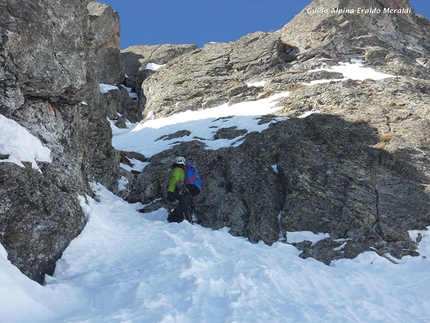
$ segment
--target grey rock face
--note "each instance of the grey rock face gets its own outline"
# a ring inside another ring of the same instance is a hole
[[[98,83],[115,84],[119,85],[118,90],[112,90],[102,95],[99,106],[107,117],[112,120],[117,120],[118,127],[125,127],[125,121],[136,122],[140,120],[138,113],[138,100],[131,98],[129,93],[121,84],[125,79],[125,64],[122,58],[120,50],[120,21],[118,13],[114,11],[108,6],[104,4],[96,2],[89,2],[87,7],[90,17],[90,38],[89,59],[91,67],[95,74]]]
[[[334,259],[355,257],[361,252],[370,250],[400,258],[405,255],[417,255],[416,242],[409,239],[408,230],[425,229],[430,223],[430,207],[429,80],[428,60],[430,32],[428,20],[413,13],[376,15],[344,14],[313,15],[305,9],[278,33],[255,33],[229,44],[211,44],[176,58],[144,80],[142,87],[146,100],[145,109],[154,111],[156,116],[164,116],[189,109],[195,110],[264,97],[283,91],[290,91],[290,95],[278,101],[282,109],[275,114],[290,119],[273,124],[261,133],[249,133],[241,146],[209,151],[197,140],[182,144],[151,158],[150,163],[138,177],[129,200],[149,203],[164,195],[172,156],[182,155],[199,167],[205,188],[198,199],[197,217],[202,225],[216,229],[228,226],[232,234],[248,237],[251,242],[263,241],[270,244],[280,239],[288,243],[288,232],[305,231],[328,233],[331,237],[314,244],[308,241],[296,245],[302,252],[302,257],[313,257],[327,264]],[[382,80],[342,80],[345,76],[329,69],[340,62],[350,63],[352,59],[361,60],[365,66],[396,76]],[[409,8],[409,1],[328,0],[314,2],[306,9],[325,8]],[[227,128],[218,130],[216,138],[233,138],[243,135],[241,129]],[[264,80],[266,85],[249,86],[245,83]],[[328,80],[324,83],[313,85],[308,83],[317,80]],[[158,199],[148,210],[160,205]],[[297,118],[305,113],[313,113],[305,118]],[[266,116],[261,122],[269,121],[273,116]]]
[[[190,44],[178,45],[164,44],[162,45],[138,45],[129,47],[122,51],[121,52],[121,56],[125,63],[127,77],[124,82],[126,86],[131,88],[138,96],[138,119],[141,120],[144,116],[142,116],[146,100],[141,88],[142,82],[155,72],[151,69],[147,69],[147,65],[150,63],[160,65],[164,65],[171,60],[185,53],[191,52],[197,49],[197,45]]]
[[[1,227],[0,232],[1,242],[8,252],[8,259],[29,277],[41,283],[44,281],[45,274],[52,274],[55,267],[55,261],[59,259],[62,252],[72,238],[78,235],[85,225],[85,218],[79,203],[77,193],[80,191],[71,192],[71,188],[67,177],[55,178],[51,175],[47,175],[49,168],[42,166],[43,174],[29,167],[24,168],[10,163],[0,163],[1,195],[0,221]],[[79,179],[75,176],[71,179]],[[76,186],[82,191],[82,187]]]
[[[142,85],[143,93],[146,98],[145,110],[154,112],[156,116],[163,116],[190,109],[194,110],[214,107],[229,102],[237,102],[256,99],[258,92],[255,88],[248,87],[244,82],[251,82],[266,76],[274,74],[282,69],[284,63],[289,57],[284,45],[280,39],[280,33],[269,34],[259,32],[245,36],[234,43],[213,43],[207,44],[201,49],[179,56],[145,80]]]
[[[43,284],[45,274],[53,272],[55,262],[69,243],[82,229],[85,223],[85,214],[80,206],[81,200],[92,193],[88,183],[98,180],[115,192],[120,173],[119,168],[119,154],[112,148],[110,126],[101,108],[102,103],[98,84],[89,63],[90,24],[86,0],[29,2],[9,0],[0,4],[0,113],[6,117],[14,120],[24,127],[44,145],[51,150],[52,163],[38,163],[40,172],[28,165],[24,168],[7,162],[0,163],[0,241],[7,251],[9,260],[25,274]],[[7,159],[7,155],[0,158]]]
[[[137,122],[141,119],[138,114],[138,109],[139,103],[137,98],[131,98],[129,91],[131,89],[126,89],[123,85],[119,85],[117,89],[111,90],[107,92],[102,94],[99,106],[103,113],[106,117],[112,120],[116,120],[116,126],[120,128],[125,128],[127,120],[131,122]]]
[[[123,82],[125,75],[125,65],[121,58],[120,51],[120,21],[118,13],[114,11],[107,5],[96,2],[90,2],[87,7],[90,17],[90,25],[92,36],[91,42],[90,59],[91,66],[95,73],[97,80],[101,83],[114,84],[118,84]]]
[[[147,63],[154,63],[160,65],[166,64],[171,60],[185,53],[193,51],[197,49],[197,45],[191,44],[176,45],[166,44],[160,45],[139,45],[131,46],[121,51],[121,55],[126,64],[126,73],[128,77],[128,83],[133,79],[138,83],[141,84],[145,78],[151,74],[151,71],[146,69]],[[137,89],[133,83],[135,89]]]
[[[82,15],[85,11],[85,3],[81,1],[60,2],[56,3],[49,0],[46,4],[8,0],[0,4],[2,55],[2,79],[5,86],[1,86],[4,92],[11,82],[20,83],[20,89],[12,92],[12,96],[5,92],[2,93],[2,105],[9,106],[17,101],[22,104],[22,96],[45,97],[51,97],[55,100],[76,101],[76,91],[81,90],[87,84],[87,63],[84,57],[88,43],[88,38],[82,32],[83,28],[89,29],[87,15]],[[7,60],[5,50],[9,59]],[[13,56],[13,61],[9,60]]]
[[[386,0],[377,1],[373,0],[325,0],[323,1],[314,1],[282,29],[282,40],[298,50],[298,60],[292,63],[290,67],[311,69],[322,61],[336,63],[341,59],[358,57],[365,58],[367,64],[374,66],[378,69],[398,75],[406,75],[423,78],[428,78],[429,68],[427,54],[430,48],[430,42],[427,36],[430,31],[430,25],[428,20],[414,13],[408,14],[383,14],[385,8],[404,9],[410,8],[409,0],[398,0],[394,1]],[[314,13],[314,11],[325,7],[330,13],[333,8],[354,10],[354,13],[335,14],[337,13],[322,14]],[[359,8],[369,8],[380,10],[381,14],[373,14],[357,13]]]

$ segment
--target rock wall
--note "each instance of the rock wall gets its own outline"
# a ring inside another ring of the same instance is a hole
[[[138,117],[139,121],[145,118],[143,114],[146,103],[146,98],[141,88],[143,81],[154,73],[153,69],[148,69],[147,65],[151,63],[161,66],[166,64],[170,61],[179,56],[197,49],[197,45],[189,44],[177,45],[164,44],[160,45],[141,45],[131,46],[121,51],[121,58],[125,61],[127,79],[126,77],[124,84],[138,94]]]
[[[104,4],[96,2],[90,2],[87,7],[90,17],[90,28],[91,34],[90,53],[89,60],[99,83],[116,84],[123,83],[125,76],[125,65],[120,55],[120,21],[118,13],[114,11],[108,6]]]
[[[229,102],[233,103],[248,100],[255,100],[259,92],[255,89],[248,87],[245,83],[282,71],[284,62],[290,60],[289,52],[282,42],[278,33],[267,33],[257,32],[243,37],[234,43],[208,43],[203,48],[184,54],[168,62],[167,66],[143,81],[142,88],[143,94],[146,98],[145,111],[151,111],[158,116],[163,116],[190,109],[211,108]]]
[[[139,176],[128,198],[133,201],[151,202],[164,194],[171,156],[180,154],[198,165],[206,188],[199,198],[197,216],[201,225],[213,228],[229,227],[232,234],[248,237],[251,242],[263,241],[270,244],[280,239],[288,243],[288,231],[304,231],[329,233],[331,237],[315,244],[308,242],[298,244],[304,258],[311,256],[328,264],[333,259],[354,257],[365,250],[374,250],[381,254],[390,253],[399,259],[404,255],[416,255],[416,242],[410,239],[408,230],[426,228],[430,223],[430,201],[429,84],[430,25],[426,18],[413,14],[310,14],[314,8],[409,8],[409,1],[339,0],[315,0],[279,32],[250,34],[231,44],[210,44],[172,60],[164,67],[143,81],[142,89],[147,100],[145,108],[155,112],[155,116],[164,116],[188,109],[198,109],[266,97],[282,91],[290,91],[290,95],[280,100],[281,109],[276,115],[290,118],[276,123],[261,133],[249,133],[244,143],[238,147],[209,152],[199,140],[182,144],[151,158],[151,162]],[[382,80],[351,80],[338,82],[345,76],[330,69],[340,63],[351,63],[351,60],[395,76]],[[217,136],[233,138],[243,134],[231,129],[219,129]],[[251,87],[245,83],[265,80],[265,86]],[[334,80],[314,85],[305,85],[316,80]],[[148,206],[147,210],[159,207],[160,201]],[[266,116],[260,122],[269,122],[274,116]],[[305,113],[313,113],[305,118],[297,118]]]
[[[292,64],[299,68],[297,62],[303,67],[310,69],[321,60],[325,62],[337,62],[341,59],[357,57],[362,57],[366,59],[366,63],[388,72],[422,78],[428,78],[430,65],[426,55],[430,48],[430,43],[427,37],[430,31],[429,21],[424,17],[414,14],[413,9],[411,14],[403,14],[399,13],[383,14],[384,8],[399,9],[407,9],[411,7],[409,0],[383,0],[379,1],[371,0],[326,0],[322,1],[314,1],[281,30],[283,41],[298,50],[298,60]],[[322,8],[332,9],[353,10],[354,13],[335,14],[319,14],[314,12]],[[357,13],[359,9],[369,8],[380,10],[381,14],[373,14]]]
[[[25,168],[4,160],[10,156],[0,156],[3,160],[0,164],[0,241],[7,251],[9,260],[25,274],[43,284],[45,274],[53,272],[55,262],[72,239],[78,235],[85,225],[85,215],[80,206],[80,199],[92,194],[89,183],[97,180],[115,192],[119,175],[119,154],[111,147],[111,130],[103,110],[99,86],[90,61],[92,35],[87,7],[89,1],[75,0],[62,0],[30,1],[9,0],[0,2],[0,114],[17,122],[24,127],[46,147],[50,149],[52,162],[37,162],[39,170],[26,163]]]

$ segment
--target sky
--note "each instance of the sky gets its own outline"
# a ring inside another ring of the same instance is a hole
[[[258,31],[266,32],[279,30],[304,8],[311,3],[311,0],[98,0],[110,6],[119,13],[121,22],[121,50],[133,45],[180,44],[196,44],[200,47],[209,42],[227,42],[234,41],[250,33]],[[426,0],[410,0],[411,4],[417,13],[430,17],[430,2]]]
[[[270,246],[263,243],[251,244],[246,238],[230,236],[228,227],[216,230],[185,222],[167,223],[167,210],[162,208],[150,213],[140,213],[141,203],[130,204],[97,183],[90,183],[95,197],[78,196],[79,203],[89,220],[80,235],[71,242],[58,261],[53,276],[46,276],[46,284],[42,286],[26,277],[8,261],[6,251],[0,243],[0,322],[15,323],[138,323],[142,322],[161,323],[235,323],[342,322],[365,323],[405,322],[428,323],[430,318],[430,230],[408,231],[412,240],[422,235],[417,257],[405,256],[394,264],[389,254],[384,258],[371,251],[363,253],[354,259],[335,260],[328,266],[312,258],[304,259],[299,257],[300,251],[290,244],[279,241]],[[149,156],[168,149],[179,140],[201,140],[211,149],[234,146],[239,140],[213,139],[218,127],[236,126],[249,131],[263,131],[268,125],[258,125],[259,116],[275,112],[277,100],[290,94],[285,92],[261,100],[221,106],[200,111],[188,111],[138,124],[129,123],[127,129],[118,129],[111,120],[114,147],[120,150],[137,151]],[[16,122],[0,116],[0,129],[6,129],[0,136],[0,154],[9,154],[13,157],[9,161],[24,167],[20,161],[27,160],[35,164],[39,161],[50,162],[50,151],[35,137]],[[341,82],[351,79],[382,79],[390,76],[362,66],[357,60],[328,69],[344,74],[342,78],[325,82]],[[287,232],[287,243],[306,241],[313,243],[325,238],[328,234],[306,232]],[[185,125],[190,132],[189,136],[168,140],[156,140],[164,135],[180,131]],[[101,93],[120,90],[114,86],[102,84],[100,88]],[[130,160],[136,170],[143,171],[147,164]],[[119,188],[125,188],[126,179],[118,181]],[[264,80],[247,86],[265,86]],[[220,117],[230,116],[221,123]],[[273,172],[277,171],[276,165],[272,165]]]

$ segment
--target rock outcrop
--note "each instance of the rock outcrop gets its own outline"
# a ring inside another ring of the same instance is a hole
[[[9,155],[2,155],[0,165],[0,241],[7,251],[9,260],[25,274],[43,284],[45,274],[53,272],[56,261],[71,240],[79,234],[86,222],[85,215],[80,205],[81,200],[92,193],[88,183],[92,181],[101,182],[115,192],[118,186],[117,180],[120,176],[119,153],[112,148],[110,126],[105,115],[98,82],[91,66],[91,33],[90,20],[87,8],[88,1],[76,0],[47,0],[43,2],[9,0],[0,2],[0,114],[15,121],[25,128],[47,148],[51,151],[50,162],[37,162],[36,169],[29,163],[24,163],[25,168],[8,161]]]
[[[142,85],[143,94],[146,98],[145,111],[152,111],[157,116],[166,116],[180,111],[201,109],[214,107],[228,102],[233,103],[248,100],[255,100],[259,93],[257,89],[247,86],[245,82],[251,82],[272,75],[283,70],[284,63],[294,57],[280,39],[280,33],[266,33],[258,32],[243,37],[234,43],[209,43],[202,48],[181,56],[168,62],[166,66],[162,68],[144,81]]]
[[[365,250],[374,250],[382,255],[388,253],[398,258],[404,255],[416,255],[416,242],[409,237],[408,230],[426,228],[430,223],[430,207],[429,78],[430,23],[425,18],[415,14],[408,1],[340,0],[314,1],[281,30],[273,33],[254,33],[230,44],[210,44],[178,57],[143,81],[142,87],[146,100],[145,109],[153,111],[157,118],[189,109],[194,110],[266,97],[282,91],[290,91],[290,95],[280,100],[281,110],[275,114],[290,119],[274,123],[262,133],[249,133],[241,146],[210,151],[198,140],[182,144],[151,158],[151,162],[139,176],[128,199],[148,203],[162,196],[171,156],[181,154],[198,165],[205,183],[205,190],[199,197],[197,217],[202,225],[214,228],[229,227],[232,234],[248,237],[251,242],[263,241],[270,244],[280,239],[288,242],[288,231],[307,231],[329,233],[331,237],[314,244],[306,242],[296,245],[303,251],[302,257],[313,257],[327,263],[334,259],[354,257]],[[392,76],[384,79],[346,79],[342,73],[330,67],[357,62]],[[235,129],[219,129],[219,135],[233,137],[244,134]],[[376,8],[380,14],[359,13],[357,8]],[[264,85],[250,87],[249,83],[263,80]],[[384,8],[402,10],[384,14]],[[146,208],[157,208],[159,201]],[[327,9],[327,13],[318,13],[320,8]],[[272,118],[268,116],[260,121],[267,122]]]
[[[141,45],[131,46],[121,51],[121,56],[125,64],[127,77],[124,83],[127,87],[131,88],[138,96],[138,119],[140,120],[145,117],[142,115],[146,102],[146,97],[143,95],[141,87],[144,80],[154,73],[155,68],[166,64],[173,59],[185,53],[193,51],[197,49],[197,45],[191,44],[176,45],[166,44],[160,45]]]
[[[373,66],[380,70],[398,75],[417,77],[427,79],[430,67],[428,56],[430,45],[428,37],[430,26],[427,19],[414,13],[410,6],[409,0],[384,0],[380,1],[370,0],[326,0],[322,1],[314,1],[282,29],[282,41],[296,49],[298,59],[291,64],[291,68],[298,69],[311,69],[315,66],[320,66],[322,62],[330,64],[338,62],[345,59],[359,57],[365,59],[366,64]],[[386,9],[400,10],[402,12],[384,13]],[[320,12],[327,9],[327,13]]]
[[[118,13],[106,5],[98,2],[89,2],[87,7],[90,17],[90,37],[89,60],[91,68],[94,72],[97,80],[100,84],[117,85],[116,89],[112,86],[112,90],[104,92],[101,98],[100,107],[103,111],[103,114],[112,120],[116,120],[117,127],[125,127],[127,120],[131,122],[136,122],[140,120],[138,109],[139,104],[137,93],[132,93],[133,88],[128,88],[123,84],[125,79],[125,64],[120,51],[120,21]]]
[[[91,35],[90,62],[99,83],[116,84],[122,83],[125,77],[125,66],[124,62],[121,58],[120,51],[120,21],[118,13],[114,11],[107,5],[96,2],[90,2],[87,7],[90,17],[90,25]]]

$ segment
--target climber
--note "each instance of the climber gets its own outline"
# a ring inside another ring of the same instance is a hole
[[[185,173],[186,163],[184,157],[176,157],[172,166],[172,170],[168,185],[167,194],[167,200],[173,203],[178,202],[174,210],[169,213],[167,220],[170,222],[181,222],[185,219],[192,223],[192,219],[189,211],[189,207],[193,204],[193,200],[191,195],[188,190],[184,184],[185,178]]]

